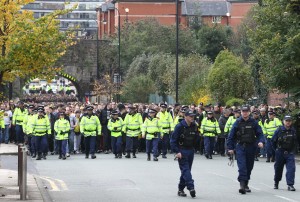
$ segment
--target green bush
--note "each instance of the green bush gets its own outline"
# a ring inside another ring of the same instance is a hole
[[[242,106],[240,105],[244,104],[245,101],[242,99],[236,98],[232,98],[228,100],[227,99],[226,106]]]

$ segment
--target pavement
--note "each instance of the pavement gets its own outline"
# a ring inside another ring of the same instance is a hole
[[[159,162],[147,161],[145,153],[138,153],[136,159],[114,159],[113,154],[98,154],[96,159],[85,159],[83,154],[79,154],[73,155],[65,161],[59,160],[57,155],[49,155],[46,160],[37,161],[28,157],[28,201],[83,202],[96,202],[100,201],[109,202],[138,202],[142,201],[146,202],[150,202],[182,201],[191,199],[191,197],[182,198],[177,196],[177,186],[180,172],[179,171],[178,164],[174,159],[173,155],[169,154],[167,159],[163,159],[159,158]],[[279,190],[273,190],[273,178],[274,172],[273,163],[266,163],[264,158],[260,158],[260,161],[256,162],[254,168],[249,185],[253,192],[245,195],[238,194],[239,185],[236,179],[238,174],[237,166],[235,161],[234,167],[227,166],[228,158],[214,155],[212,160],[208,160],[203,156],[195,154],[194,162],[192,172],[193,177],[197,194],[195,200],[208,201],[210,202],[215,201],[244,201],[242,202],[265,201],[280,202],[284,201],[295,202],[300,201],[300,175],[296,172],[295,184],[296,192],[288,192],[286,184],[284,170],[283,178],[279,185]],[[0,144],[0,201],[19,201],[19,195],[17,183],[17,156],[16,154],[17,146],[12,144],[5,145]],[[297,155],[297,160],[296,167],[300,167],[300,159]]]
[[[20,195],[18,183],[17,160],[17,146],[14,144],[0,144],[0,201],[5,202],[20,201]],[[27,201],[34,202],[43,202],[45,197],[45,192],[40,190],[43,186],[41,181],[37,178],[35,174],[27,174]],[[12,166],[8,169],[4,168],[3,164],[7,164],[6,158],[13,158]],[[32,160],[28,157],[27,163]]]

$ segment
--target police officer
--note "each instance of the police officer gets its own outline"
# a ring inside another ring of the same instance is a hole
[[[49,135],[51,134],[51,130],[50,123],[48,117],[45,117],[44,110],[41,106],[39,109],[38,107],[38,116],[36,116],[32,123],[30,130],[29,128],[30,133],[34,135],[36,150],[38,154],[36,160],[41,160],[41,158],[46,159],[48,145],[47,138],[47,134]],[[43,157],[42,155],[43,153]]]
[[[59,117],[58,121],[57,119],[54,125],[54,129],[56,133],[55,139],[56,139],[58,146],[59,155],[59,159],[61,159],[65,160],[66,158],[66,150],[68,138],[70,130],[70,123],[69,121],[65,119],[65,114],[64,112],[60,112]]]
[[[180,122],[184,120],[185,113],[188,109],[188,107],[186,106],[182,106],[179,111],[178,115],[174,118],[174,123],[173,125],[175,126],[180,123]]]
[[[257,148],[257,144],[261,148],[263,147],[264,139],[263,133],[261,128],[258,124],[254,119],[250,117],[250,110],[249,106],[243,106],[241,110],[242,111],[241,116],[233,125],[228,137],[227,145],[229,154],[234,154],[234,148],[236,148],[237,164],[238,164],[239,172],[238,181],[240,182],[240,186],[239,193],[244,194],[247,192],[252,192],[249,188],[248,184],[250,177],[254,164],[255,155]],[[235,142],[237,142],[236,147]]]
[[[143,123],[142,117],[140,113],[137,113],[137,106],[135,105],[131,105],[127,108],[129,108],[129,112],[126,116],[124,121],[124,125],[122,130],[126,133],[126,148],[127,156],[126,154],[125,158],[131,158],[130,152],[134,153],[133,154],[133,158],[136,158],[136,152],[138,144],[138,137],[141,133],[141,130]]]
[[[160,105],[161,109],[161,110],[157,115],[161,124],[163,132],[161,136],[162,154],[162,158],[167,158],[166,154],[169,147],[170,138],[170,134],[174,129],[173,123],[173,119],[171,115],[167,110],[167,104],[163,103]]]
[[[115,158],[122,158],[122,135],[123,121],[121,117],[119,117],[119,112],[115,110],[114,109],[111,113],[111,117],[108,122],[108,126],[107,124],[108,130],[112,131],[111,132],[111,145],[113,153],[114,155],[115,153]]]
[[[207,112],[207,117],[204,118],[201,123],[200,133],[204,136],[204,137],[205,157],[208,159],[212,159],[213,147],[214,149],[216,135],[219,135],[221,132],[218,121],[214,118],[212,110]]]
[[[154,109],[149,109],[149,115],[145,120],[142,130],[142,137],[145,138],[146,136],[146,146],[147,160],[149,161],[151,160],[150,155],[152,149],[153,152],[153,159],[154,161],[158,161],[158,143],[160,136],[163,132],[162,126],[160,120],[157,118],[156,117],[157,111]]]
[[[274,165],[275,171],[274,182],[275,180],[274,189],[278,189],[278,185],[282,178],[283,168],[284,168],[284,164],[286,164],[286,179],[289,191],[295,191],[294,185],[295,173],[295,155],[294,153],[296,148],[297,140],[296,130],[295,129],[292,125],[292,117],[288,115],[286,115],[283,120],[284,125],[279,127],[275,132],[272,138],[273,148],[276,149],[275,154],[276,161]]]
[[[17,143],[24,143],[23,123],[24,118],[28,113],[27,109],[24,108],[24,103],[21,101],[19,101],[19,105],[18,106],[14,111],[12,119],[12,124],[16,126],[15,127],[16,139]]]
[[[28,115],[27,113],[24,117],[22,126],[23,132],[25,135],[26,143],[31,156],[33,155],[32,148],[31,144],[32,134],[29,133],[28,126],[29,128],[32,121],[30,120],[34,117],[34,113],[33,111],[35,106],[32,104],[28,106]]]
[[[263,130],[264,133],[267,138],[267,142],[266,146],[267,152],[267,158],[266,162],[270,162],[270,158],[273,163],[275,160],[275,151],[272,146],[272,142],[271,140],[274,133],[278,127],[282,126],[282,125],[281,121],[277,118],[275,117],[275,113],[271,111],[267,114],[269,115],[268,119],[265,120]]]
[[[100,135],[101,135],[101,125],[99,119],[93,112],[94,107],[92,106],[88,106],[86,107],[87,113],[85,116],[83,116],[80,122],[80,132],[84,135],[85,147],[85,158],[87,159],[89,158],[89,154],[91,154],[91,158],[94,159],[96,158],[95,152],[96,146],[96,138],[97,134]]]
[[[178,187],[178,196],[186,197],[184,190],[185,186],[190,192],[190,194],[193,198],[197,196],[194,187],[194,180],[192,179],[191,170],[193,162],[194,156],[194,146],[198,129],[198,125],[194,122],[195,114],[189,110],[185,112],[185,116],[184,120],[177,124],[172,134],[170,142],[172,151],[176,153],[175,157],[178,158],[179,167],[181,171],[180,181]]]

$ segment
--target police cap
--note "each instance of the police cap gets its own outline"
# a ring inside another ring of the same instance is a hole
[[[196,116],[196,115],[192,110],[188,110],[185,112],[185,116]]]
[[[42,108],[38,108],[37,111],[40,112],[44,112],[44,109]]]
[[[111,115],[118,115],[120,113],[116,110],[113,110],[111,113]]]
[[[250,111],[250,109],[248,105],[243,105],[241,109],[241,111]]]
[[[28,107],[31,109],[35,108],[36,107],[32,104],[31,103]]]
[[[153,109],[149,109],[149,113],[157,113],[157,110]]]
[[[165,108],[167,108],[167,104],[163,103],[162,104],[161,102],[160,107]]]
[[[93,110],[95,108],[92,106],[86,106],[86,110]]]
[[[208,111],[207,114],[213,114],[213,112],[212,111]]]
[[[291,121],[292,120],[292,116],[288,115],[285,115],[283,120],[286,121],[290,120]]]
[[[276,114],[272,111],[269,111],[268,114],[270,115],[274,115]]]

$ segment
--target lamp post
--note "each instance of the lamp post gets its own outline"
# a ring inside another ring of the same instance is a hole
[[[230,13],[228,12],[226,13],[227,19],[227,26],[229,26],[229,21]]]
[[[179,71],[178,56],[179,52],[178,48],[179,44],[179,21],[178,4],[179,2],[180,1],[176,0],[176,85],[175,83],[176,89],[176,103],[178,103],[178,85],[179,75]]]

